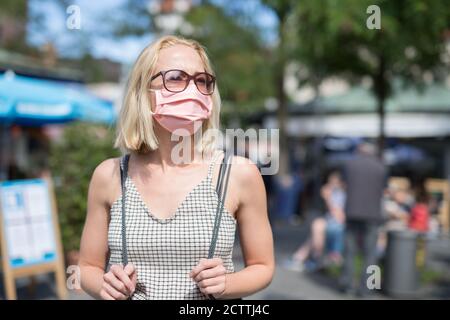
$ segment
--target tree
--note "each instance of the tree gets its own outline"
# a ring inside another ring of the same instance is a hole
[[[277,109],[277,115],[279,130],[279,136],[280,140],[279,147],[280,152],[279,155],[279,171],[280,175],[286,174],[288,170],[288,150],[286,130],[285,128],[287,117],[287,99],[284,88],[285,86],[285,77],[286,65],[293,58],[292,54],[294,51],[289,38],[291,29],[290,28],[289,19],[296,5],[296,1],[290,0],[263,0],[263,3],[274,11],[278,19],[278,45],[274,53],[274,59],[272,66],[274,70],[273,75],[273,84],[276,90],[276,97],[278,102]]]
[[[339,75],[353,82],[368,76],[372,81],[372,91],[377,100],[377,110],[380,119],[379,134],[379,150],[382,155],[385,136],[385,102],[391,93],[394,79],[401,79],[406,84],[422,84],[426,74],[434,74],[439,77],[439,67],[443,65],[441,56],[445,51],[445,32],[450,28],[450,7],[445,0],[428,1],[424,0],[405,1],[367,0],[344,0],[340,1],[321,0],[317,1],[301,1],[296,5],[297,33],[299,42],[298,53],[298,60],[309,66],[321,65],[324,75]],[[376,19],[377,8],[372,6],[377,5],[380,10],[381,29],[368,29],[367,19]]]
[[[273,72],[267,65],[271,52],[264,46],[258,34],[258,30],[249,26],[244,27],[238,23],[237,17],[229,17],[222,8],[213,5],[207,4],[195,7],[185,17],[186,21],[192,26],[192,32],[187,33],[180,29],[180,34],[197,40],[206,47],[207,51],[211,58],[216,72],[226,113],[231,114],[235,117],[241,116],[262,108],[267,98],[271,96],[274,90],[270,80]]]
[[[29,0],[4,0],[0,2],[0,47],[7,50],[36,54],[36,51],[28,45],[26,40],[27,36],[27,24],[32,23],[38,27],[42,27],[42,16],[33,12],[30,12],[29,7]]]

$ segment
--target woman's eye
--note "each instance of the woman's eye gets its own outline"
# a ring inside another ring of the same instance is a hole
[[[171,76],[167,79],[170,81],[182,81],[184,80],[182,76]]]
[[[205,78],[203,77],[199,77],[201,78],[197,78],[197,83],[201,84],[205,84],[207,82]]]
[[[183,72],[177,71],[170,71],[166,73],[166,80],[176,82],[185,81],[187,77]]]

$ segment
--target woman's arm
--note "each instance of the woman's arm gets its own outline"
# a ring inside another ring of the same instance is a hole
[[[108,245],[107,241],[109,218],[110,199],[112,194],[118,194],[114,190],[115,184],[110,181],[116,181],[119,175],[114,173],[118,168],[118,160],[110,159],[101,163],[94,171],[89,187],[88,196],[87,215],[82,235],[80,247],[80,258],[79,263],[81,279],[81,287],[91,296],[98,299],[125,299],[129,292],[134,291],[132,282],[128,277],[124,277],[123,267],[115,266],[106,274],[104,270],[108,255]],[[131,276],[134,270],[131,265],[127,271]],[[130,290],[127,291],[123,284]]]
[[[227,274],[225,291],[220,298],[234,298],[247,296],[261,290],[269,285],[273,277],[275,265],[272,230],[268,218],[266,192],[262,177],[257,167],[249,160],[239,157],[236,164],[232,167],[239,182],[239,205],[236,215],[240,240],[245,264],[245,268],[235,273]]]
[[[268,220],[266,194],[264,184],[260,173],[256,166],[247,159],[240,157],[234,157],[230,175],[230,180],[236,181],[234,186],[238,192],[232,192],[239,197],[236,215],[240,240],[244,258],[245,268],[237,272],[227,274],[220,259],[202,259],[199,264],[193,270],[191,275],[197,282],[202,292],[206,294],[211,294],[220,299],[233,299],[250,295],[268,286],[272,279],[274,272],[274,255],[272,231]]]

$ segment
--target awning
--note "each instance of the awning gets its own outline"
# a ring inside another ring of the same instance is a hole
[[[377,137],[379,133],[379,116],[375,113],[368,113],[366,114],[316,115],[310,116],[290,116],[287,120],[286,126],[287,134],[292,137],[317,136],[329,135],[339,137]],[[450,136],[450,113],[393,113],[386,115],[385,122],[385,134],[389,137],[409,138],[420,137],[443,137]],[[264,119],[263,126],[266,128],[279,128],[276,116],[269,116]]]
[[[62,123],[77,120],[109,124],[115,122],[115,113],[112,103],[98,98],[89,93],[82,85],[74,84],[61,83],[45,80],[20,76],[8,72],[0,76],[0,123],[30,125],[42,125],[52,123]]]

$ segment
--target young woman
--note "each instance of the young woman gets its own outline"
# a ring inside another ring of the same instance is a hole
[[[126,246],[129,264],[122,265],[122,214],[120,158],[106,159],[95,169],[89,187],[87,216],[81,242],[80,256],[81,282],[82,288],[93,297],[104,299],[233,299],[246,296],[265,288],[271,281],[274,271],[273,239],[266,208],[266,195],[261,176],[256,166],[248,160],[236,156],[232,158],[227,192],[221,218],[214,257],[207,260],[219,197],[215,189],[224,153],[214,148],[214,138],[210,131],[219,128],[220,96],[209,60],[203,47],[195,41],[167,35],[145,48],[136,61],[129,79],[125,98],[118,121],[116,147],[129,154],[128,173],[125,178]],[[232,253],[236,228],[239,234],[245,265],[242,270],[234,272]],[[180,136],[191,142],[190,147],[181,151],[192,160],[179,163],[177,158]],[[194,141],[199,134],[202,139]]]

